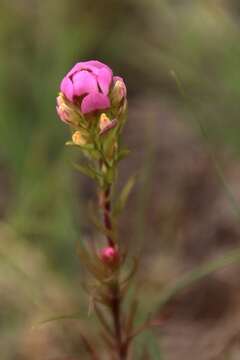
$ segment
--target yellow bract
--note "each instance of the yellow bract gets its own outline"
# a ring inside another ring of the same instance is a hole
[[[74,144],[78,145],[83,146],[86,144],[86,140],[82,135],[80,131],[75,131],[72,136],[72,140]]]

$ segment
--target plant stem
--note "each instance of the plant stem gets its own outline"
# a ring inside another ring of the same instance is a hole
[[[103,209],[103,213],[105,227],[107,231],[111,232],[113,227],[112,228],[111,213],[111,198],[110,200],[111,192],[111,187],[109,186],[105,191],[104,189],[102,193]],[[110,234],[107,235],[108,245],[114,247],[115,245],[115,244]]]
[[[112,297],[111,306],[111,310],[113,321],[116,344],[118,355],[119,360],[127,360],[127,347],[122,338],[121,314],[121,298],[118,274],[116,274],[115,280],[111,288],[111,299]],[[111,186],[104,190],[101,194],[102,201],[104,224],[107,231],[111,232],[113,228],[111,218]],[[115,247],[115,242],[110,234],[106,235],[109,246]]]
[[[120,318],[121,316],[121,303],[118,278],[112,289],[112,302],[111,307],[114,325],[115,334],[116,338],[116,342],[118,354],[118,359],[121,360],[126,360],[127,358],[127,347],[125,343],[122,338],[122,330]]]

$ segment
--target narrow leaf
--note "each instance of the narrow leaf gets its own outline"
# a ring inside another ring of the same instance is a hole
[[[118,162],[122,160],[128,156],[131,152],[129,149],[123,149],[119,151],[117,155],[116,161]]]
[[[128,273],[124,278],[124,279],[121,280],[121,286],[123,286],[127,284],[128,284],[128,283],[132,278],[136,272],[138,267],[138,260],[137,258],[133,258],[133,262],[132,267]]]
[[[106,331],[106,332],[112,336],[114,336],[113,332],[110,326],[103,313],[100,309],[99,306],[95,305],[95,312],[97,316],[98,319],[103,327]]]
[[[133,188],[136,181],[136,176],[134,175],[129,178],[127,182],[123,188],[117,201],[114,207],[113,211],[114,215],[118,215],[123,209]]]
[[[223,268],[232,264],[240,262],[240,248],[230,251],[225,255],[213,260],[209,261],[204,264],[197,267],[191,271],[185,274],[175,282],[175,284],[167,286],[165,290],[163,290],[158,307],[158,312],[168,303],[180,292],[186,288],[191,286],[198,281]]]
[[[138,309],[139,303],[135,296],[130,305],[130,310],[129,308],[128,316],[126,322],[126,333],[128,337],[132,331],[135,319]]]
[[[101,176],[101,174],[99,173],[94,169],[87,165],[85,165],[73,163],[74,168],[80,172],[84,175],[89,177],[95,180],[99,180],[99,179]]]
[[[97,354],[95,350],[93,345],[91,344],[86,336],[81,333],[80,332],[80,336],[83,344],[87,353],[89,353],[90,356],[91,354],[92,360],[98,360],[100,359]]]

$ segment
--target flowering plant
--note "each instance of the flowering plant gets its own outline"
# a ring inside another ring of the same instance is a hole
[[[132,258],[132,267],[126,269],[126,254],[117,238],[115,213],[122,209],[133,185],[132,179],[127,183],[115,204],[112,203],[112,186],[116,180],[117,170],[119,161],[128,155],[129,151],[120,147],[120,135],[127,116],[127,90],[123,79],[118,76],[113,76],[112,70],[106,65],[98,61],[78,62],[67,74],[63,79],[60,85],[60,92],[57,98],[57,112],[60,119],[70,127],[72,134],[72,139],[65,144],[78,147],[83,154],[84,162],[80,164],[74,164],[77,170],[96,181],[98,187],[99,207],[102,217],[102,222],[95,218],[95,222],[98,228],[103,232],[107,243],[103,246],[97,245],[95,250],[81,244],[79,254],[82,262],[91,276],[91,283],[87,284],[86,288],[90,295],[96,315],[102,327],[102,338],[109,354],[109,359],[125,360],[129,358],[129,351],[132,340],[135,336],[134,321],[136,310],[132,305],[124,314],[122,306],[130,281],[137,269],[137,260]],[[93,360],[100,359],[87,339],[84,336],[84,343]]]
[[[113,76],[112,70],[106,65],[98,61],[88,61],[78,63],[69,71],[60,84],[60,92],[58,96],[56,109],[60,119],[70,127],[72,134],[71,138],[65,145],[77,147],[83,155],[81,164],[74,164],[75,168],[96,182],[98,190],[98,209],[101,216],[101,220],[93,213],[93,219],[96,226],[104,234],[105,240],[104,246],[100,241],[94,247],[81,244],[79,248],[80,259],[90,276],[85,288],[90,296],[91,304],[102,330],[100,334],[105,347],[104,355],[99,355],[85,334],[80,334],[86,349],[93,360],[107,359],[116,360],[133,360],[132,343],[136,336],[148,327],[161,324],[171,313],[171,305],[165,309],[172,299],[177,293],[191,285],[196,281],[227,265],[239,261],[239,251],[234,251],[219,259],[207,263],[182,276],[174,285],[167,286],[158,305],[158,320],[147,319],[144,323],[137,328],[135,324],[138,302],[136,298],[127,306],[123,306],[130,283],[136,272],[138,263],[136,258],[130,258],[130,269],[127,265],[127,254],[117,236],[117,214],[123,209],[129,194],[134,184],[133,177],[129,180],[116,200],[113,196],[113,186],[117,179],[118,162],[128,155],[129,151],[121,146],[120,142],[122,130],[127,117],[127,90],[123,79],[118,76]],[[149,357],[144,347],[144,352],[140,355],[143,360]]]

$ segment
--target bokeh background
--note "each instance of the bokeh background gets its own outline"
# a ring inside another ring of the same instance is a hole
[[[120,185],[133,173],[137,175],[137,182],[121,221],[120,230],[122,240],[133,252],[141,255],[139,275],[141,306],[139,321],[151,311],[161,320],[161,325],[141,336],[135,347],[134,359],[159,359],[233,360],[240,358],[240,272],[237,264],[239,250],[240,158],[240,21],[240,6],[237,0],[178,1],[174,0],[47,0],[1,0],[0,7],[0,336],[1,360],[65,360],[86,359],[79,334],[82,330],[89,335],[95,344],[104,352],[97,340],[97,325],[93,315],[88,315],[88,296],[81,290],[82,270],[76,252],[76,242],[95,239],[99,236],[93,228],[88,216],[88,202],[96,199],[93,185],[72,170],[70,160],[75,154],[63,146],[69,137],[68,128],[57,119],[55,111],[55,99],[61,79],[74,63],[81,60],[98,59],[108,64],[127,81],[129,100],[129,120],[124,133],[124,141],[131,150],[131,155],[121,166]],[[179,281],[182,275],[196,268],[183,290],[174,295],[165,307],[160,306],[170,287]],[[212,262],[231,251],[232,266],[222,267],[227,261],[220,261],[212,267]]]

